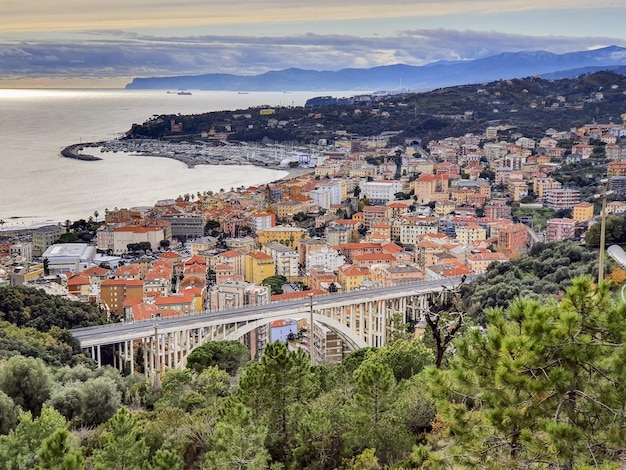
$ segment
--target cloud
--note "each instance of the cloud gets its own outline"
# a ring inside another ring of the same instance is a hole
[[[533,11],[584,9],[609,10],[623,7],[623,0],[553,0],[549,2],[542,0],[391,0],[384,2],[377,0],[318,0],[314,3],[290,0],[233,0],[226,2],[219,0],[88,0],[30,0],[26,2],[13,1],[3,6],[3,18],[0,31],[59,31],[118,28],[129,29],[144,27],[183,27],[231,24],[236,25],[267,23],[307,22],[329,20],[350,20],[413,17],[420,18],[455,14]]]
[[[0,44],[0,73],[7,77],[65,77],[69,78],[92,77],[103,78],[190,75],[211,73],[255,74],[292,67],[317,70],[335,70],[352,67],[361,68],[402,63],[412,65],[421,65],[438,60],[465,60],[489,56],[508,51],[531,50],[545,50],[557,53],[588,49],[594,46],[615,44],[626,46],[626,40],[607,37],[531,36],[507,34],[494,31],[461,31],[445,29],[415,29],[400,31],[394,36],[370,36],[305,34],[288,36],[268,36],[256,37],[237,35],[220,36],[216,35],[159,37],[126,32],[118,30],[93,32],[82,36],[82,40],[62,41],[36,41]]]

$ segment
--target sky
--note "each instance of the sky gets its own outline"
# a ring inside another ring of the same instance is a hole
[[[543,50],[558,53],[592,49],[611,45],[626,46],[626,29],[623,25],[626,9],[625,0],[357,0],[228,0],[0,0],[0,88],[121,88],[136,77],[148,77],[226,73],[250,75],[293,67],[314,70],[337,70],[348,67],[361,68],[395,64],[421,65],[440,60],[467,60],[495,55],[502,52]]]

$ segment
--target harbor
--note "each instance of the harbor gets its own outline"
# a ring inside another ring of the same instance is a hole
[[[289,165],[293,162],[301,166],[302,155],[306,155],[307,167],[313,168],[321,157],[317,155],[311,155],[311,149],[287,147],[280,145],[264,145],[233,143],[225,141],[215,141],[173,142],[143,139],[125,139],[75,144],[68,146],[60,152],[63,157],[87,161],[96,161],[102,159],[87,152],[86,148],[93,153],[121,152],[132,156],[169,158],[182,162],[190,168],[200,165],[250,165],[275,169],[285,169],[296,165]]]

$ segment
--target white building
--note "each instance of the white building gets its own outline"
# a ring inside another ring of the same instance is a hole
[[[411,216],[399,219],[399,241],[404,244],[414,244],[418,242],[418,237],[421,235],[438,232],[438,221],[436,217],[430,216],[425,217],[417,216]]]
[[[316,266],[323,266],[326,271],[337,271],[338,268],[346,263],[345,257],[336,250],[327,246],[323,246],[318,250],[311,250],[306,257],[306,270],[310,271],[311,267]]]
[[[309,196],[317,203],[320,208],[329,209],[333,205],[342,203],[342,185],[339,183],[330,183],[328,184],[321,185],[316,189],[309,192]]]
[[[555,210],[573,208],[576,204],[580,203],[580,191],[572,189],[554,189],[547,192],[546,199],[546,205]]]
[[[297,250],[277,242],[268,242],[263,246],[263,251],[273,257],[275,265],[275,274],[284,276],[288,279],[292,279],[297,277],[299,273],[298,266],[298,257]]]
[[[29,262],[32,261],[33,255],[33,245],[30,243],[18,243],[10,246],[9,249],[9,255],[14,258],[21,258],[24,260]]]
[[[362,196],[367,198],[374,204],[384,204],[395,199],[395,194],[402,191],[403,187],[402,182],[395,180],[388,181],[373,181],[364,183],[361,188],[362,192]]]
[[[56,244],[51,246],[44,252],[43,257],[47,262],[49,271],[59,274],[70,272],[76,273],[91,267],[96,253],[96,247],[83,243],[66,243],[62,244]]]

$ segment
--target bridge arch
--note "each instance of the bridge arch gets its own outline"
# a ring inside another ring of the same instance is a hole
[[[204,336],[195,346],[196,348],[210,341],[229,340],[239,340],[241,337],[259,327],[280,319],[296,319],[309,318],[311,313],[290,313],[282,315],[278,314],[269,319],[265,318],[251,321],[229,333],[224,337],[219,339],[213,338],[209,335]],[[368,344],[355,332],[335,319],[317,313],[313,313],[313,320],[326,326],[337,333],[348,345],[354,351],[368,347]],[[176,368],[183,369],[186,367],[187,355],[184,355],[178,363]]]
[[[354,350],[368,347],[367,343],[355,332],[338,321],[329,317],[320,314],[314,313],[312,318],[316,321],[326,326],[337,333]],[[247,323],[247,324],[233,331],[226,336],[226,340],[235,340],[252,331],[256,328],[267,324],[272,321],[282,319],[298,319],[307,318],[311,315],[308,313],[295,313],[297,314],[278,315],[269,320],[267,319],[261,319]]]

